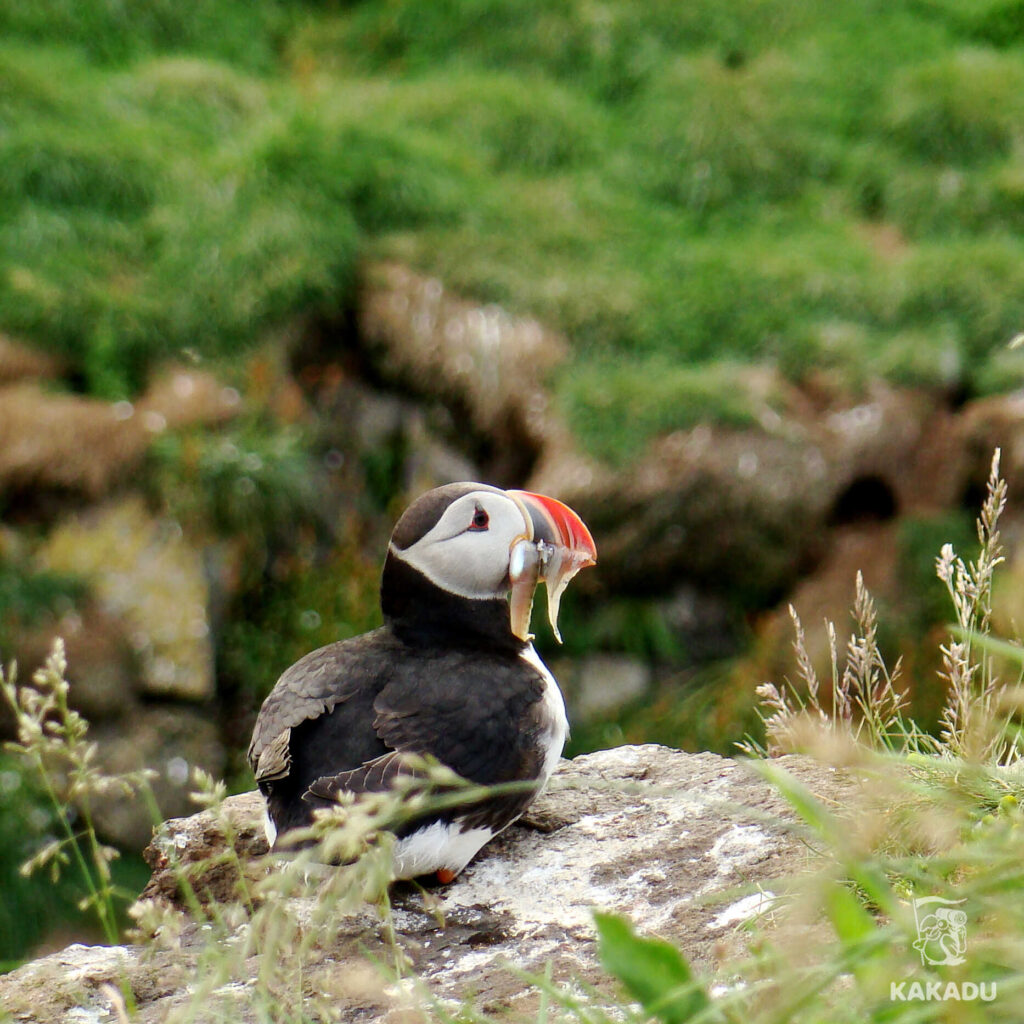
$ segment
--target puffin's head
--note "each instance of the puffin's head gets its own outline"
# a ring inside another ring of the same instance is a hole
[[[596,563],[596,548],[589,531],[577,514],[556,499],[526,491],[500,489],[479,483],[465,482],[441,486],[422,495],[405,511],[395,527],[389,547],[389,561],[394,559],[424,578],[443,594],[473,601],[503,601],[511,594],[508,613],[511,632],[521,641],[532,639],[529,629],[533,595],[539,581],[547,586],[549,618],[557,638],[557,614],[561,594],[574,575],[582,568]]]

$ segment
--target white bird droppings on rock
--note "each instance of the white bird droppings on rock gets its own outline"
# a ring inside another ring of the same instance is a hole
[[[768,910],[777,898],[769,889],[749,894],[728,906],[714,917],[707,925],[708,930],[718,930],[753,919]]]

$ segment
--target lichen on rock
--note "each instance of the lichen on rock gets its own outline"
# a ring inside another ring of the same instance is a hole
[[[68,518],[49,535],[38,553],[42,566],[86,578],[107,612],[125,620],[141,666],[140,689],[148,695],[202,701],[214,695],[213,654],[208,617],[208,590],[200,552],[191,546],[177,523],[152,517],[139,496],[108,503],[84,515]]]

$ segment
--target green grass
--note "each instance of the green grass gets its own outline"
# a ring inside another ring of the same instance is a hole
[[[190,351],[213,357],[253,343],[268,329],[303,310],[330,313],[348,292],[356,241],[350,210],[316,189],[296,189],[267,166],[277,136],[292,136],[293,102],[276,89],[228,68],[191,58],[157,58],[128,70],[96,68],[74,50],[6,45],[0,51],[0,103],[7,129],[0,137],[0,250],[6,271],[0,276],[0,327],[63,355],[81,372],[90,391],[114,397],[135,393],[153,361]]]
[[[400,0],[334,5],[217,0],[185,11],[157,1],[135,6],[123,19],[111,3],[0,5],[0,104],[5,126],[0,143],[0,328],[68,356],[93,392],[124,395],[139,388],[152,362],[185,349],[207,357],[237,352],[275,325],[301,314],[332,318],[349,299],[354,262],[361,253],[404,258],[470,294],[539,316],[568,333],[574,358],[554,386],[571,424],[592,453],[619,462],[635,457],[649,438],[703,418],[742,420],[742,399],[724,384],[737,364],[766,363],[797,379],[811,365],[831,365],[855,382],[873,374],[945,392],[987,393],[1017,385],[1021,369],[1002,347],[1022,326],[1024,51],[1014,4],[914,2],[846,6],[747,0],[734,4],[618,3]],[[655,382],[641,417],[617,417],[647,379]],[[873,242],[872,227],[885,227],[888,247]]]
[[[179,5],[167,0],[140,0],[125,5],[111,0],[45,0],[37,4],[23,4],[15,0],[1,0],[0,5],[0,36],[46,43],[58,39],[80,47],[93,61],[112,65],[155,53],[194,52],[259,70],[271,71],[276,63],[277,51],[288,23],[290,4],[285,0],[219,0],[213,3]]]

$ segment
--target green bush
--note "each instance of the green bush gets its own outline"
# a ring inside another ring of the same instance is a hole
[[[112,0],[46,0],[27,4],[14,0],[0,0],[0,36],[43,42],[59,41],[80,47],[91,59],[105,63],[124,62],[155,52],[192,51],[207,54],[252,68],[267,70],[272,66],[279,37],[287,25],[288,0],[215,0],[183,5],[169,0],[134,0],[129,5]]]
[[[256,342],[267,328],[301,311],[336,309],[350,286],[357,237],[349,209],[308,180],[282,181],[266,161],[267,139],[288,130],[280,115],[281,104],[272,92],[231,72],[195,62],[145,64],[127,74],[95,70],[59,51],[7,51],[3,54],[18,84],[3,93],[11,127],[0,139],[0,251],[8,272],[0,277],[0,314],[2,326],[63,354],[83,374],[91,390],[114,398],[138,390],[152,361],[190,349],[210,356]],[[61,75],[75,92],[65,95],[51,81]],[[211,132],[211,117],[224,131]]]
[[[909,67],[894,76],[886,125],[897,143],[917,158],[960,166],[982,163],[1007,156],[1020,136],[1024,109],[1024,66],[1016,54],[997,54],[980,49],[954,51],[940,59]]]

